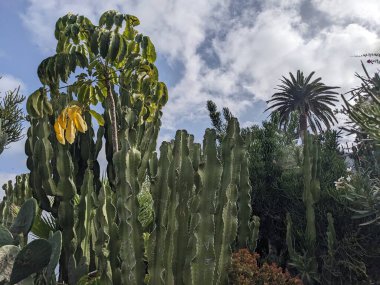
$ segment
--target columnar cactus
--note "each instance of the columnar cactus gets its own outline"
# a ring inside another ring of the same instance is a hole
[[[318,265],[315,257],[316,237],[316,233],[315,212],[314,205],[319,201],[320,193],[319,173],[320,171],[319,158],[318,154],[319,148],[318,142],[313,142],[311,135],[305,132],[304,141],[304,148],[303,152],[304,156],[303,166],[304,182],[303,200],[305,207],[306,228],[304,234],[305,238],[303,252],[304,250],[304,255],[300,255],[294,247],[294,244],[292,234],[292,222],[290,214],[287,212],[287,230],[286,239],[289,255],[292,261],[292,265],[303,270],[306,268],[309,270],[308,275],[304,274],[303,282],[307,284],[314,284],[314,280],[318,279],[317,272]]]
[[[13,222],[15,218],[14,211],[12,208],[16,207],[20,207],[24,202],[32,196],[31,190],[28,184],[29,174],[24,174],[16,176],[16,180],[14,184],[10,181],[2,186],[5,194],[1,203],[0,201],[0,224],[6,227],[10,227]]]
[[[303,200],[306,210],[306,224],[305,237],[307,249],[308,253],[312,256],[314,255],[316,239],[316,235],[315,214],[314,205],[319,201],[320,193],[320,183],[318,177],[319,169],[318,146],[316,142],[311,141],[312,137],[306,133],[304,140],[304,161],[303,165],[304,181],[304,185]]]
[[[238,223],[238,195],[244,196],[251,189],[243,174],[247,171],[247,164],[244,157],[244,147],[237,120],[230,121],[226,138],[222,143],[223,152],[220,161],[217,154],[216,134],[214,130],[207,129],[204,137],[203,148],[198,144],[193,143],[193,137],[188,135],[186,131],[178,131],[173,144],[163,143],[160,149],[157,171],[150,171],[153,175],[152,190],[154,205],[154,220],[153,231],[149,237],[148,256],[149,284],[225,284],[227,280],[227,269],[231,259],[231,247],[237,237]],[[245,208],[241,206],[242,211],[246,211],[248,216],[246,220],[249,228],[250,207]],[[247,230],[245,244],[249,243],[251,231]],[[259,224],[255,222],[256,232]]]

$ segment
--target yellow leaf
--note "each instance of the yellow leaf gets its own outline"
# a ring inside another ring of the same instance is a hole
[[[64,131],[60,124],[58,120],[57,120],[54,125],[54,129],[56,134],[56,137],[59,142],[64,145],[65,143],[64,135]]]
[[[74,142],[76,134],[76,130],[74,125],[74,121],[73,120],[69,118],[67,128],[65,133],[65,137],[67,141],[71,144]]]
[[[67,108],[67,112],[69,119],[74,120],[75,118],[75,114],[77,113],[81,113],[81,111],[80,107],[76,105],[73,105]]]
[[[83,133],[85,133],[87,130],[87,125],[85,121],[83,119],[81,115],[77,112],[75,113],[74,114],[74,120],[73,120],[75,124],[75,128],[79,131]]]
[[[67,125],[67,113],[66,108],[65,108],[58,117],[58,120],[57,121],[62,129],[66,129]]]

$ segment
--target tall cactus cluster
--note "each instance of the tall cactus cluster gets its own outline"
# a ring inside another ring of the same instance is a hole
[[[286,240],[290,257],[294,263],[293,263],[297,269],[307,267],[309,272],[317,273],[317,263],[315,255],[316,241],[315,204],[319,201],[320,195],[320,187],[319,176],[320,172],[319,153],[319,143],[313,140],[313,136],[305,132],[304,138],[303,159],[303,168],[304,184],[303,199],[305,210],[306,228],[304,234],[304,249],[303,247],[304,254],[303,256],[299,255],[293,245],[292,230],[292,220],[290,215],[288,212],[286,217],[287,223],[287,229]],[[313,284],[312,276],[303,278],[304,284]]]
[[[10,181],[2,186],[5,195],[4,195],[3,199],[0,203],[0,224],[6,227],[10,227],[16,217],[17,208],[21,207],[24,202],[28,199],[32,197],[32,194],[28,182],[28,174],[23,174],[16,176],[16,180],[14,184]]]
[[[6,186],[7,198],[1,205],[3,225],[13,227],[9,209],[12,203],[21,204],[32,195],[41,210],[55,218],[62,237],[62,246],[59,246],[60,254],[54,254],[54,260],[59,260],[59,282],[75,284],[226,284],[232,247],[249,247],[254,249],[258,237],[259,219],[252,216],[247,156],[237,120],[233,118],[228,125],[227,134],[218,150],[215,131],[207,129],[202,144],[194,143],[194,138],[185,131],[178,131],[173,142],[163,142],[158,156],[155,150],[160,125],[161,111],[167,100],[167,90],[165,84],[158,81],[158,73],[154,63],[156,56],[153,45],[148,37],[138,34],[134,27],[139,23],[136,17],[109,11],[101,16],[98,27],[85,17],[69,14],[59,19],[56,26],[57,54],[44,60],[37,70],[43,86],[29,97],[27,104],[30,126],[25,147],[29,174],[18,179],[15,190],[11,185]],[[152,198],[153,221],[149,227],[141,225],[139,195],[148,188]],[[106,178],[102,180],[98,158],[103,142],[107,160]],[[77,66],[85,71],[76,76],[77,80],[63,92],[59,82],[66,82]],[[102,116],[89,106],[99,102],[105,110]],[[23,196],[17,192],[16,187],[24,187]],[[52,253],[59,247],[50,244]],[[98,121],[98,128],[93,124],[92,117]],[[49,276],[47,284],[54,283]],[[33,277],[39,278],[41,271]]]
[[[246,172],[245,152],[237,121],[234,119],[229,122],[226,138],[222,142],[222,156],[220,161],[217,155],[216,134],[214,130],[207,129],[202,146],[193,142],[193,138],[184,131],[178,131],[173,144],[163,143],[160,149],[160,159],[156,163],[153,158],[151,169],[155,219],[153,231],[150,235],[148,247],[148,284],[227,284],[227,271],[231,256],[231,246],[235,241],[237,233],[241,233],[236,242],[245,247],[251,242],[251,231],[249,218],[251,214],[249,194],[251,190]]]
[[[160,148],[160,158],[152,151],[147,155],[139,148],[141,144],[134,126],[138,117],[130,113],[131,109],[126,108],[120,133],[121,149],[113,155],[114,184],[103,182],[98,189],[96,184],[97,180],[91,167],[95,163],[90,161],[78,187],[75,177],[74,157],[66,147],[57,143],[57,157],[47,162],[39,158],[40,172],[55,166],[58,183],[54,184],[55,190],[42,196],[49,202],[48,208],[57,218],[62,231],[62,252],[60,263],[63,278],[67,278],[68,284],[77,284],[86,279],[91,279],[91,272],[96,272],[95,279],[102,284],[195,284],[226,284],[228,268],[231,257],[231,246],[247,247],[256,242],[259,222],[255,216],[251,222],[250,189],[244,143],[240,135],[240,130],[236,119],[231,120],[228,126],[227,134],[221,145],[221,159],[218,158],[216,136],[215,131],[208,129],[205,134],[203,146],[193,142],[193,137],[185,131],[178,131],[172,143],[164,142]],[[145,244],[143,228],[138,218],[139,208],[138,195],[146,185],[147,176],[152,194],[154,215],[153,228]],[[47,182],[40,179],[42,192]],[[39,193],[33,192],[34,196],[38,198]],[[100,145],[99,140],[93,145]]]

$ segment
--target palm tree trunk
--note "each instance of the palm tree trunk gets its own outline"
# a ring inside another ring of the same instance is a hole
[[[305,135],[307,131],[307,115],[304,111],[304,113],[301,113],[299,119],[299,124],[300,136],[302,141],[302,145],[304,143]]]

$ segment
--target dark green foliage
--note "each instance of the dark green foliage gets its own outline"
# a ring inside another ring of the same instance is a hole
[[[319,135],[319,139],[321,143],[320,159],[321,173],[323,172],[323,175],[320,176],[321,189],[328,189],[335,188],[334,182],[340,177],[344,176],[346,173],[347,166],[339,149],[339,140],[341,137],[341,133],[337,131],[333,130],[328,130]]]
[[[353,130],[357,132],[363,132],[369,135],[369,139],[380,141],[380,78],[379,73],[375,73],[374,77],[370,77],[363,63],[361,64],[366,75],[365,77],[358,74],[355,75],[361,80],[361,87],[352,90],[352,96],[355,100],[355,104],[351,105],[343,95],[342,97],[345,103],[344,112],[348,114],[350,120],[354,123]]]
[[[0,155],[6,147],[6,146],[13,142],[16,142],[23,138],[22,132],[23,128],[22,123],[24,119],[24,115],[20,106],[20,105],[25,99],[25,97],[19,93],[19,88],[11,91],[7,91],[4,96],[0,102]]]

